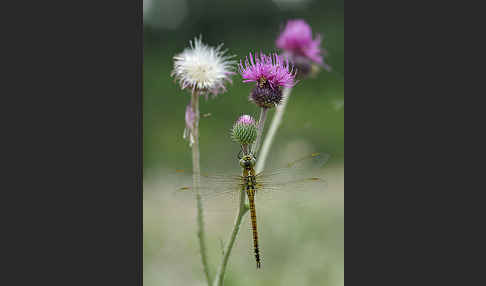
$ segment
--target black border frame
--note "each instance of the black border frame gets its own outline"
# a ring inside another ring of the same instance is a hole
[[[137,108],[138,120],[137,124],[138,128],[137,132],[138,138],[138,143],[137,148],[138,152],[137,156],[138,186],[138,206],[139,210],[138,231],[138,272],[137,274],[140,286],[143,286],[143,55],[144,55],[143,51],[144,47],[143,42],[144,38],[143,35],[144,31],[143,24],[143,0],[138,0],[137,18],[138,44],[138,69],[137,73],[138,75],[137,82],[139,89],[139,94],[137,98]]]
[[[20,285],[35,283],[54,285],[78,284],[83,285],[143,285],[143,0],[119,2],[87,0],[66,5],[55,3],[5,3],[4,9],[12,18],[3,39],[6,44],[4,67],[8,77],[2,83],[5,95],[3,99],[5,125],[2,140],[5,144],[2,162],[6,169],[2,177],[2,209],[6,215],[2,236],[6,240],[2,258],[8,262],[1,281],[13,281]]]

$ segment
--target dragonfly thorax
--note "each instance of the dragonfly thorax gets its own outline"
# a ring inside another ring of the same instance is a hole
[[[256,160],[254,156],[252,155],[246,155],[242,157],[239,162],[241,167],[245,169],[249,169],[254,168],[255,164],[256,164]]]

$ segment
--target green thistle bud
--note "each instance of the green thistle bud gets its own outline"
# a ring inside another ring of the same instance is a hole
[[[255,121],[251,116],[247,115],[242,115],[235,123],[231,131],[231,136],[234,141],[239,143],[242,145],[247,145],[251,144],[256,140],[257,136],[257,127]]]

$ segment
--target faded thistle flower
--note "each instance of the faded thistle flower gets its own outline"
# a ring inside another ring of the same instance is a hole
[[[185,49],[183,52],[174,56],[174,68],[171,74],[179,83],[182,89],[189,88],[193,91],[198,91],[202,94],[211,94],[216,95],[226,90],[225,83],[231,81],[230,77],[234,72],[233,65],[236,63],[230,59],[234,56],[226,55],[227,51],[222,49],[222,44],[216,47],[211,47],[203,43],[201,37],[197,37],[192,41],[190,41],[190,47]]]
[[[239,71],[244,80],[242,82],[256,82],[256,86],[252,91],[249,99],[262,108],[270,108],[280,103],[282,96],[282,92],[281,87],[291,87],[295,85],[295,72],[292,65],[289,64],[288,60],[284,61],[280,56],[274,53],[269,56],[262,53],[254,57],[250,52],[249,59],[246,57],[244,65],[240,59]]]
[[[257,136],[257,128],[255,120],[249,115],[243,115],[235,122],[231,131],[231,136],[234,141],[240,143],[242,146],[243,150],[247,150],[247,146],[255,141]]]
[[[211,47],[201,42],[203,37],[197,37],[192,41],[190,41],[190,47],[185,49],[182,53],[177,54],[174,58],[174,68],[171,74],[180,85],[182,89],[190,88],[192,91],[191,101],[186,108],[185,118],[186,126],[183,136],[184,139],[189,140],[191,147],[195,141],[194,133],[199,133],[194,131],[194,125],[197,127],[199,119],[198,96],[204,94],[207,99],[208,94],[218,95],[226,90],[225,84],[232,81],[230,77],[234,72],[234,67],[235,61],[231,60],[232,56],[226,55],[227,51],[222,49],[222,44],[216,47]]]
[[[289,20],[276,41],[276,46],[284,51],[283,55],[289,58],[298,70],[298,76],[305,76],[316,72],[321,67],[329,71],[330,71],[330,66],[324,63],[323,57],[327,54],[326,50],[320,47],[321,43],[321,36],[317,35],[313,41],[312,36],[312,28],[303,20],[298,19],[294,20]]]

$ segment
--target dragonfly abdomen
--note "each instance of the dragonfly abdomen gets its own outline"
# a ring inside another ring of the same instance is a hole
[[[254,246],[254,250],[257,267],[258,268],[260,268],[261,264],[261,262],[258,243],[258,233],[257,229],[256,212],[254,197],[255,195],[255,190],[252,186],[248,185],[247,190],[247,195],[249,200],[250,212],[252,228]]]

